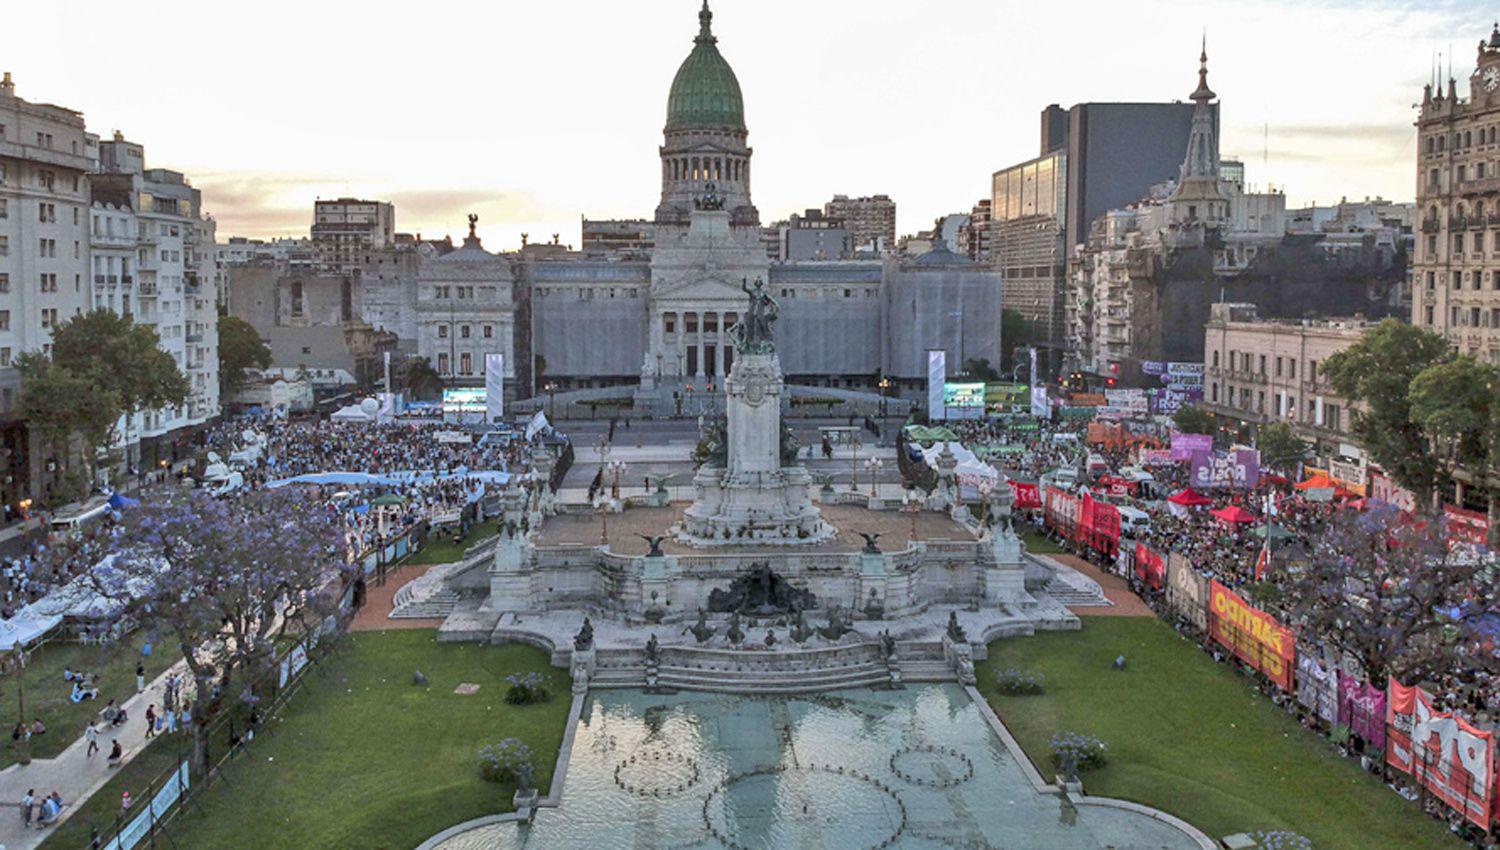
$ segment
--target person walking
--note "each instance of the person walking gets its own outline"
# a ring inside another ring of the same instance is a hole
[[[34,789],[29,789],[21,801],[21,813],[24,826],[29,827],[32,822],[34,803],[35,805]]]
[[[145,685],[145,670],[143,664],[138,662],[136,670],[136,675],[137,693],[143,692]]]
[[[98,726],[96,720],[91,720],[88,724],[85,735],[87,743],[86,758],[89,758],[100,749],[98,742],[99,732]]]
[[[154,737],[157,717],[155,712],[155,708],[154,704],[149,704],[145,714],[145,718],[147,726],[145,737],[149,738]]]

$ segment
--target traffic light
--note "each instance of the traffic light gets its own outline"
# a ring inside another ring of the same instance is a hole
[[[1108,377],[1106,383],[1107,387],[1115,387],[1117,383],[1117,379],[1114,377]]]

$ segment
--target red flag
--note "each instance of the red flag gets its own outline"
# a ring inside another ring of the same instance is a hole
[[[1265,570],[1270,567],[1270,557],[1269,540],[1262,548],[1258,556],[1255,566],[1255,577],[1256,581],[1261,581]]]

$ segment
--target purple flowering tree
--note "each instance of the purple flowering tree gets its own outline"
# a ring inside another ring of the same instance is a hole
[[[1343,510],[1335,514],[1325,532],[1314,540],[1309,565],[1295,578],[1289,600],[1310,634],[1327,636],[1359,660],[1371,681],[1382,686],[1388,674],[1406,682],[1453,673],[1471,662],[1456,650],[1467,628],[1444,613],[1464,606],[1480,588],[1485,559],[1467,551],[1449,550],[1442,517],[1413,518],[1392,507],[1378,505],[1366,511]]]
[[[221,699],[236,681],[253,681],[273,664],[279,640],[314,626],[336,608],[343,551],[338,517],[321,502],[289,489],[248,492],[234,499],[216,499],[203,490],[156,492],[128,512],[115,534],[113,568],[91,572],[96,589],[120,605],[120,612],[175,643],[189,668],[198,696],[194,712],[197,757],[207,763],[203,729],[220,711]]]

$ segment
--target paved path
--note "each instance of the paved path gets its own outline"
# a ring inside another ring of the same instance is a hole
[[[16,808],[28,789],[35,789],[38,797],[58,791],[64,804],[60,820],[65,821],[118,771],[105,763],[112,741],[118,739],[126,751],[125,760],[130,761],[139,753],[145,740],[145,712],[148,705],[163,706],[166,679],[171,673],[186,671],[185,662],[180,661],[148,684],[145,692],[123,702],[130,718],[124,727],[101,730],[100,751],[89,758],[85,757],[87,745],[82,735],[55,759],[35,759],[28,765],[13,765],[0,772],[0,845],[7,850],[31,850],[50,834],[51,830],[26,829]],[[143,789],[131,789],[133,796],[139,798],[145,793]],[[61,681],[48,684],[61,688],[66,687]],[[65,730],[57,729],[48,734],[63,734]]]
[[[1055,553],[1048,556],[1077,570],[1097,582],[1103,590],[1105,595],[1113,604],[1109,606],[1081,606],[1068,608],[1075,614],[1081,617],[1097,616],[1112,617],[1155,617],[1155,612],[1130,590],[1127,582],[1120,577],[1104,573],[1096,566],[1084,559],[1067,553]]]
[[[394,607],[394,596],[403,586],[424,575],[434,565],[406,565],[387,575],[387,580],[383,586],[367,585],[365,604],[350,623],[350,631],[375,631],[379,630],[436,628],[442,624],[443,618],[431,619],[418,618],[408,619],[390,619],[389,615]]]

